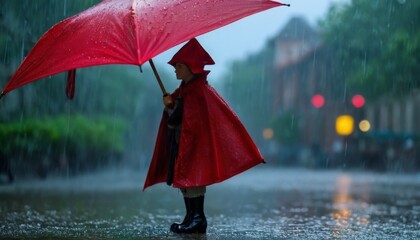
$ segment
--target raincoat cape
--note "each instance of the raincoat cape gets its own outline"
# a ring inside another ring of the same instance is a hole
[[[178,153],[175,163],[173,181],[173,187],[184,188],[208,185],[223,181],[256,165],[264,162],[262,156],[236,114],[231,110],[227,104],[211,86],[209,86],[205,76],[194,80],[185,85],[182,91],[184,102],[183,118]],[[166,181],[169,164],[169,151],[170,147],[166,137],[168,129],[166,125],[167,114],[164,112],[159,128],[154,153],[143,189],[155,184]],[[178,95],[180,87],[172,94],[173,100]]]

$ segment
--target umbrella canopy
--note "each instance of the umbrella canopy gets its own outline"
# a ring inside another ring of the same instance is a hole
[[[252,14],[285,4],[269,0],[178,0],[156,1],[132,0],[106,0],[88,9],[55,25],[42,36],[27,56],[4,88],[1,95],[36,80],[69,70],[74,79],[74,69],[96,65],[113,64],[124,64],[141,65],[158,54],[189,39],[221,27]],[[74,88],[74,84],[70,88]]]

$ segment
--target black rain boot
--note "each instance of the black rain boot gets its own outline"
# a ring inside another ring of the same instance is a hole
[[[173,232],[177,232],[181,231],[178,229],[182,228],[185,228],[185,225],[188,225],[191,219],[192,215],[191,202],[191,198],[188,198],[184,197],[184,205],[185,203],[186,214],[182,222],[180,223],[173,223],[170,228],[171,231]]]
[[[180,225],[180,227],[173,232],[180,233],[206,233],[207,223],[206,218],[204,212],[204,196],[199,196],[201,197],[192,198],[190,199],[191,203],[192,216],[188,224],[186,225]]]

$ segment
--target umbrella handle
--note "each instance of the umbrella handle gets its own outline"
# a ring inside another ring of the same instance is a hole
[[[161,80],[159,75],[153,62],[151,58],[149,61],[149,62],[151,66],[158,83],[161,89],[164,96],[168,95],[168,93],[167,93],[165,88]]]

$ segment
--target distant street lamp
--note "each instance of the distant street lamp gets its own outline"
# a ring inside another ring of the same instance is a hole
[[[364,106],[365,104],[365,98],[361,95],[354,95],[352,98],[352,105],[356,108],[360,108]]]
[[[343,136],[348,136],[352,134],[354,130],[354,119],[352,116],[348,115],[341,115],[337,117],[336,122],[336,131],[338,135]]]
[[[314,107],[317,108],[321,108],[325,103],[325,99],[322,94],[317,94],[315,95],[311,98],[311,102]]]
[[[369,121],[367,120],[364,120],[360,121],[359,125],[359,129],[363,132],[368,132],[370,130],[371,126]]]
[[[263,135],[264,139],[272,139],[274,135],[274,133],[272,129],[270,128],[265,128],[263,131]]]

